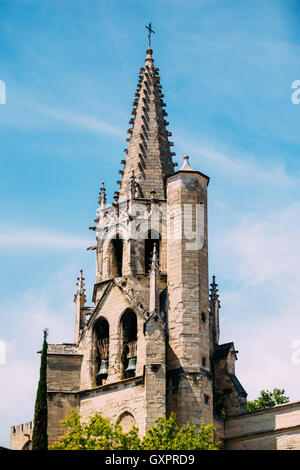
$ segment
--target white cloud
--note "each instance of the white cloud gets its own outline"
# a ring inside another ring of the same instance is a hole
[[[0,445],[8,445],[10,426],[28,421],[33,419],[34,405],[39,373],[39,366],[40,356],[36,353],[41,349],[42,341],[42,331],[46,326],[49,330],[49,343],[73,342],[73,326],[74,319],[73,296],[75,288],[73,268],[69,267],[51,279],[45,280],[45,288],[40,291],[30,290],[13,299],[0,303],[0,318],[5,325],[1,325],[0,334],[1,338],[6,344],[6,365],[0,365],[1,386],[0,391]]]
[[[252,155],[234,156],[235,152],[232,150],[224,151],[217,150],[213,145],[204,143],[193,144],[184,139],[177,139],[177,143],[184,149],[185,153],[189,153],[191,157],[191,167],[198,169],[194,161],[195,157],[201,161],[201,167],[205,166],[212,169],[214,174],[219,173],[225,174],[227,179],[234,179],[235,183],[250,182],[253,178],[256,184],[263,183],[272,186],[280,184],[293,185],[297,181],[288,175],[283,164],[279,163],[266,163],[264,158],[264,164],[258,163],[258,159]]]
[[[73,126],[79,128],[92,132],[99,134],[107,134],[112,135],[118,137],[124,137],[124,131],[117,127],[105,121],[100,120],[90,116],[85,115],[51,107],[36,103],[34,107],[35,111],[44,116],[56,120],[64,122]]]
[[[36,353],[31,360],[24,360],[20,354],[18,359],[11,362],[4,366],[0,366],[1,385],[0,400],[0,413],[1,417],[0,436],[0,445],[9,446],[9,440],[10,426],[33,420],[34,401],[37,387],[39,368],[39,358]]]
[[[52,249],[80,249],[87,248],[91,243],[90,239],[78,237],[70,234],[47,231],[43,231],[36,228],[13,228],[7,229],[2,227],[0,233],[0,249],[13,249],[14,251],[26,247],[38,247]]]
[[[245,216],[239,225],[224,233],[214,241],[215,257],[217,261],[217,272],[224,275],[224,283],[229,282],[230,289],[221,290],[221,304],[222,342],[234,340],[237,348],[240,352],[237,368],[239,377],[252,398],[256,396],[262,388],[282,387],[293,400],[300,400],[299,385],[300,366],[292,363],[293,342],[300,339],[300,254],[299,250],[300,228],[300,202],[290,207],[267,214],[263,217]]]
[[[244,283],[254,285],[269,281],[280,284],[284,282],[287,288],[293,288],[299,285],[300,277],[300,253],[299,248],[300,226],[300,203],[296,203],[287,208],[275,210],[259,218],[254,214],[249,214],[241,218],[240,224],[218,238],[216,250],[217,249],[220,255],[230,249],[231,268],[230,272],[236,276]]]
[[[101,135],[105,134],[124,139],[125,135],[124,130],[106,120],[100,119],[94,116],[84,114],[77,110],[76,111],[56,106],[48,106],[39,101],[35,98],[36,94],[32,95],[29,90],[23,88],[19,88],[19,84],[11,83],[10,88],[16,91],[10,93],[9,105],[5,106],[5,113],[0,115],[0,121],[2,126],[20,126],[23,128],[39,128],[48,126],[51,121],[55,123],[55,125],[63,123],[73,127],[79,129]],[[102,114],[106,113],[105,103],[102,104]]]

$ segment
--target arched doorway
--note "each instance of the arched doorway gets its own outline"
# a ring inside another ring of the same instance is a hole
[[[23,445],[22,450],[32,450],[32,442],[33,441],[29,440]]]

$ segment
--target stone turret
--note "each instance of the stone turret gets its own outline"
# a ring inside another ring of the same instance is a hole
[[[182,168],[167,179],[168,231],[169,235],[167,253],[168,295],[169,304],[168,315],[168,330],[169,340],[167,365],[168,369],[169,411],[175,411],[180,424],[187,422],[199,425],[202,421],[212,422],[212,386],[209,343],[209,322],[203,322],[201,314],[208,316],[208,257],[207,234],[207,187],[210,179],[200,172],[192,169],[189,163],[189,157],[185,156]]]
[[[15,450],[32,450],[32,441],[33,425],[32,421],[17,425],[11,426],[10,433],[10,449]]]

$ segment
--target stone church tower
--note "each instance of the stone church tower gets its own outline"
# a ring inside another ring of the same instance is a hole
[[[217,285],[214,276],[209,290],[207,219],[207,190],[209,179],[205,174],[191,168],[187,155],[182,167],[176,172],[169,132],[158,68],[154,64],[152,50],[148,47],[144,66],[140,70],[130,123],[128,145],[120,172],[119,191],[115,191],[113,204],[107,205],[104,182],[101,188],[95,224],[91,229],[96,235],[95,253],[96,257],[96,280],[93,293],[93,306],[87,306],[82,270],[79,277],[75,297],[75,335],[73,344],[48,345],[48,433],[50,445],[64,433],[59,422],[74,408],[84,417],[97,412],[120,422],[124,430],[129,430],[133,424],[138,426],[141,434],[159,418],[175,412],[179,424],[219,423],[222,410],[226,410],[227,415],[240,413],[245,410],[247,394],[235,375],[235,361],[237,357],[233,343],[219,345],[219,301]]]

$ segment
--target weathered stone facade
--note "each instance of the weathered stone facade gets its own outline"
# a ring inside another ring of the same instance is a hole
[[[12,426],[10,430],[10,448],[13,450],[31,450],[31,446],[32,438],[33,426],[31,421],[26,423],[17,425],[18,426]]]
[[[237,355],[233,343],[219,345],[219,298],[214,277],[209,293],[207,216],[207,191],[209,177],[191,168],[187,156],[180,171],[175,172],[168,132],[158,70],[154,65],[152,50],[148,49],[144,67],[140,71],[139,80],[132,113],[129,144],[121,173],[120,190],[115,192],[113,205],[107,206],[104,183],[101,188],[95,226],[89,228],[96,232],[96,245],[90,248],[96,251],[96,279],[93,295],[93,306],[86,306],[83,272],[79,275],[75,299],[75,333],[74,344],[48,345],[48,429],[49,445],[60,438],[63,432],[60,422],[74,408],[84,418],[97,412],[120,423],[126,431],[134,424],[138,426],[141,435],[159,418],[175,412],[179,424],[191,423],[199,426],[203,423],[215,423],[220,438],[226,437],[221,414],[225,411],[227,415],[245,413],[247,395],[235,375],[234,365]],[[25,443],[18,430],[12,434],[11,447],[20,449]]]
[[[300,402],[290,403],[259,411],[243,415],[235,416],[227,419],[225,423],[225,449],[232,450],[300,450]]]

